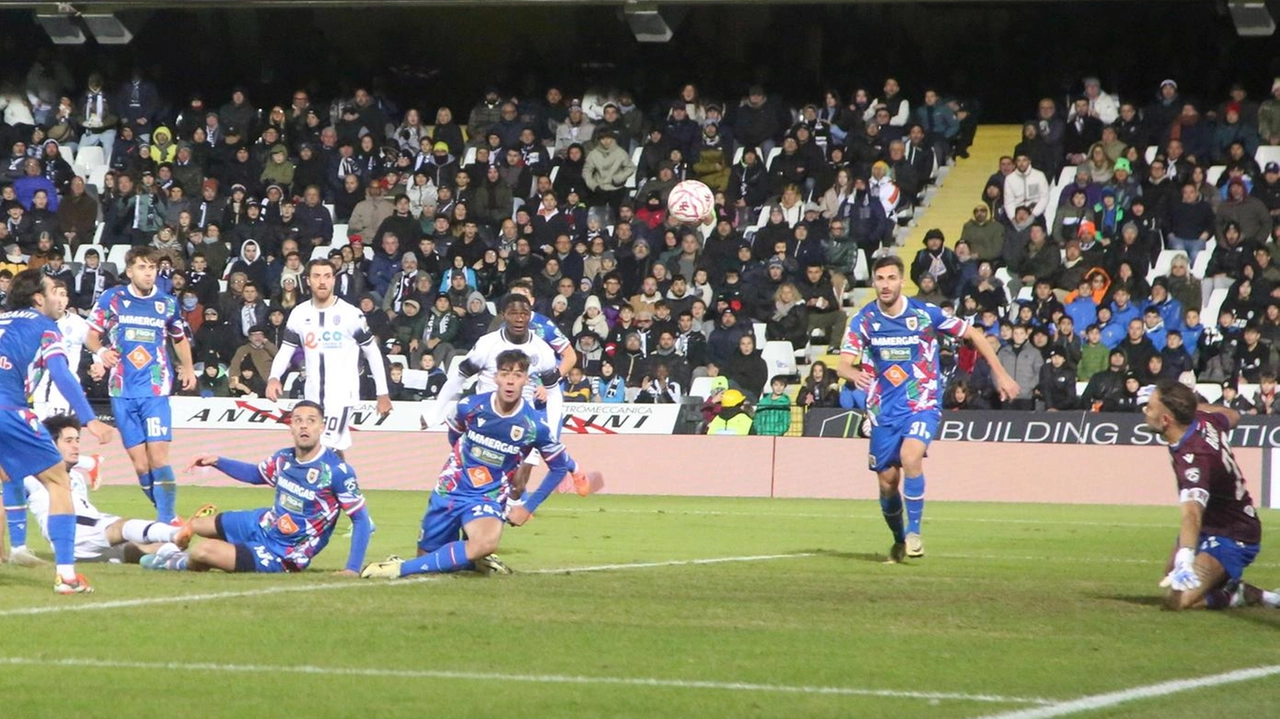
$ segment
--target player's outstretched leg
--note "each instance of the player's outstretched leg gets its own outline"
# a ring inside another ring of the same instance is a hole
[[[59,594],[74,594],[89,593],[93,591],[87,580],[75,570],[75,544],[76,522],[70,489],[70,477],[64,465],[59,463],[35,475],[49,492],[49,514],[47,520],[47,532],[55,553],[56,575],[54,591]]]
[[[25,490],[22,484],[22,479],[7,481],[3,481],[3,501],[10,541],[10,551],[8,562],[20,566],[31,567],[47,565],[46,561],[36,556],[27,546],[28,509]]]

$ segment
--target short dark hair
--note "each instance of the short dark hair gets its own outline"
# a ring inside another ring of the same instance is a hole
[[[126,253],[125,262],[125,267],[132,267],[137,260],[141,259],[158,265],[161,258],[159,250],[157,248],[149,246],[135,246]]]
[[[514,304],[519,304],[531,308],[531,303],[528,297],[517,293],[509,293],[502,298],[501,303],[500,312],[504,313]]]
[[[44,290],[43,280],[45,274],[39,269],[25,269],[14,275],[8,296],[8,309],[26,309],[34,306],[33,298],[37,295],[43,294]]]
[[[323,418],[324,414],[323,406],[319,403],[311,400],[303,400],[296,403],[291,410],[291,414],[296,413],[299,408],[310,408],[315,409]],[[252,367],[251,363],[244,363]]]
[[[55,441],[58,439],[62,431],[68,428],[72,428],[78,431],[82,426],[81,422],[77,416],[73,414],[61,414],[54,415],[43,420],[43,425]]]
[[[896,269],[900,276],[904,275],[905,269],[902,259],[896,255],[887,255],[876,259],[872,266],[872,272],[873,274],[880,269],[887,267],[892,267]]]
[[[508,349],[498,354],[495,360],[495,368],[499,370],[506,369],[517,369],[521,371],[527,371],[529,367],[529,357],[523,352],[516,349]],[[521,299],[526,299],[521,296],[517,296]]]
[[[306,266],[306,273],[309,277],[313,268],[322,266],[328,268],[332,273],[333,269],[333,264],[327,259],[321,259],[320,258],[309,260]]]
[[[1190,425],[1194,420],[1198,403],[1193,390],[1174,380],[1161,380],[1156,386],[1161,402],[1170,412],[1178,424],[1184,426]]]
[[[525,289],[532,292],[534,288],[534,285],[531,279],[527,277],[521,277],[511,282],[508,286],[509,290],[520,289]]]

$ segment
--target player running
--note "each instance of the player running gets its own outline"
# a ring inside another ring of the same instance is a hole
[[[475,564],[497,551],[505,521],[517,527],[524,524],[568,473],[581,474],[565,449],[554,437],[544,418],[522,397],[529,380],[529,359],[521,350],[507,349],[498,354],[494,361],[496,390],[463,398],[448,421],[450,445],[454,448],[441,473],[423,519],[416,558],[406,561],[395,558],[366,566],[360,576],[367,578],[395,578],[424,573],[442,573],[476,568]],[[512,476],[530,451],[539,449],[551,470],[536,491],[522,500],[506,500]],[[465,532],[466,539],[459,540],[459,531]]]
[[[1198,608],[1221,609],[1260,604],[1280,609],[1280,592],[1268,592],[1241,581],[1243,572],[1258,554],[1261,536],[1261,524],[1226,436],[1238,422],[1240,413],[1225,407],[1198,403],[1193,390],[1173,380],[1158,383],[1143,409],[1146,424],[1167,442],[1179,493],[1182,521],[1172,568],[1159,586],[1169,588],[1165,607],[1175,610]]]
[[[3,502],[12,545],[8,559],[10,563],[25,566],[42,566],[48,563],[34,554],[26,545],[28,503],[22,482],[3,482]],[[89,329],[88,322],[77,314],[66,309],[68,300],[66,286],[62,281],[54,279],[51,298],[63,306],[62,315],[55,320],[62,335],[69,368],[73,376],[78,376],[83,345]],[[70,404],[53,383],[49,374],[45,372],[33,393],[34,411],[38,419],[43,420],[55,415],[66,414],[70,411]],[[86,457],[84,463],[87,470],[96,466],[97,457]],[[104,371],[99,363],[94,369]]]
[[[905,557],[923,557],[924,551],[921,533],[925,488],[923,461],[941,417],[941,397],[938,335],[943,334],[970,340],[991,367],[1002,397],[1016,397],[1019,387],[1007,373],[980,332],[960,318],[945,316],[937,306],[903,296],[904,266],[897,256],[877,258],[873,266],[873,283],[878,297],[851,318],[841,351],[838,375],[868,392],[867,410],[871,425],[869,468],[879,476],[881,512],[894,537],[889,563],[901,562]],[[908,520],[904,529],[902,517],[904,495]]]
[[[193,533],[205,539],[194,544],[188,553],[178,553],[152,567],[171,570],[278,573],[303,571],[327,545],[333,533],[340,510],[348,515],[355,526],[346,568],[338,573],[355,577],[361,568],[373,527],[353,470],[336,452],[320,443],[325,426],[325,410],[312,401],[303,401],[294,406],[290,420],[294,447],[280,450],[258,465],[212,455],[197,456],[187,470],[212,466],[235,480],[249,484],[275,487],[275,504],[270,508],[231,512],[192,520]]]
[[[80,421],[73,415],[56,415],[43,421],[43,425],[52,437],[70,477],[70,489],[75,511],[75,559],[80,562],[136,563],[146,554],[164,550],[172,552],[186,549],[192,535],[189,522],[179,527],[156,521],[123,518],[101,512],[88,499],[89,488],[97,489],[98,475],[78,467],[80,456]],[[34,477],[26,477],[23,483],[29,503],[44,536],[48,539],[49,493]],[[197,517],[213,511],[212,505],[207,505],[197,512]]]
[[[176,480],[169,458],[172,429],[170,397],[173,369],[165,343],[171,340],[178,362],[177,373],[183,390],[193,390],[196,384],[187,326],[180,313],[177,299],[155,286],[160,253],[153,247],[133,247],[124,258],[129,283],[104,291],[90,317],[86,345],[110,371],[109,388],[113,411],[123,442],[143,491],[156,508],[158,521],[171,522],[176,518]]]
[[[297,347],[303,347],[306,376],[303,396],[326,411],[322,445],[342,453],[351,446],[350,423],[354,406],[359,402],[359,358],[362,353],[368,362],[377,395],[377,412],[385,417],[392,409],[382,355],[361,311],[334,295],[335,277],[332,264],[325,260],[312,260],[306,265],[307,280],[312,293],[311,299],[296,306],[290,314],[281,348],[273,360],[265,397],[275,402],[282,393],[281,379],[289,367]]]
[[[76,519],[70,489],[70,478],[61,455],[47,431],[28,406],[28,397],[46,372],[68,400],[77,416],[90,418],[86,426],[103,444],[111,439],[113,430],[96,418],[77,380],[69,370],[61,336],[54,321],[65,309],[53,292],[53,281],[38,270],[23,270],[12,279],[8,300],[11,311],[0,315],[0,435],[5,439],[0,461],[4,483],[19,482],[28,475],[34,476],[48,492],[47,536],[54,549],[56,568],[55,592],[62,594],[86,593],[93,591],[88,581],[75,570]]]

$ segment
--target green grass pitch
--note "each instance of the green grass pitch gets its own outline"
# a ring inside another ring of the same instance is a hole
[[[874,503],[862,502],[557,495],[527,527],[507,530],[501,555],[519,574],[508,577],[455,576],[416,582],[370,582],[333,576],[345,561],[348,541],[338,536],[309,572],[295,577],[147,572],[132,566],[83,565],[98,591],[91,596],[57,597],[51,591],[52,571],[0,566],[0,706],[4,717],[130,717],[180,714],[189,717],[791,717],[979,717],[1046,708],[1070,699],[1247,668],[1280,666],[1280,611],[1263,609],[1175,614],[1159,611],[1157,585],[1176,532],[1178,509],[933,503],[926,508],[926,558],[897,567],[880,564],[890,541]],[[1280,716],[1280,673],[1251,680],[1131,701],[1078,714],[1089,717]],[[426,493],[369,492],[369,506],[378,527],[369,556],[412,555]],[[261,506],[271,495],[263,489],[185,489],[179,495],[184,508],[209,500],[227,509]],[[102,510],[144,517],[150,512],[136,488],[105,488],[94,497]],[[1280,555],[1266,547],[1246,576],[1266,588],[1280,587]],[[1265,527],[1280,527],[1280,512],[1262,512]]]

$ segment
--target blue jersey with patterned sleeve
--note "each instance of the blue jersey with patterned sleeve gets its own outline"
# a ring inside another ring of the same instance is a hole
[[[188,328],[180,313],[177,299],[154,288],[148,297],[134,295],[130,284],[110,288],[102,294],[89,318],[90,327],[103,335],[104,343],[119,351],[120,361],[111,371],[108,382],[110,396],[131,398],[169,396],[174,370],[166,348],[166,339],[185,341]]]
[[[452,451],[439,477],[435,493],[444,495],[505,500],[509,489],[509,480],[532,450],[537,449],[548,465],[550,476],[563,474],[576,468],[562,444],[554,437],[542,414],[523,399],[511,415],[500,415],[494,407],[494,393],[482,393],[459,400],[455,413],[447,420]]]
[[[532,312],[529,323],[529,331],[550,345],[558,358],[565,351],[570,345],[569,340],[555,323],[549,318],[537,312]]]
[[[308,462],[298,462],[295,448],[281,449],[258,465],[260,478],[276,489],[275,504],[260,518],[260,527],[267,542],[278,555],[302,570],[328,543],[337,522],[340,510],[351,516],[365,506],[354,472],[333,450],[327,449]]]
[[[874,369],[874,380],[868,393],[867,408],[874,420],[894,421],[922,411],[940,410],[939,334],[961,337],[970,327],[962,318],[945,316],[938,306],[903,296],[904,309],[901,313],[891,316],[882,311],[878,301],[872,301],[851,319],[840,353]]]
[[[62,335],[54,321],[31,309],[23,309],[0,314],[0,407],[11,409],[24,409],[30,407],[30,397],[46,374],[48,359],[58,355],[65,356],[66,351]]]

